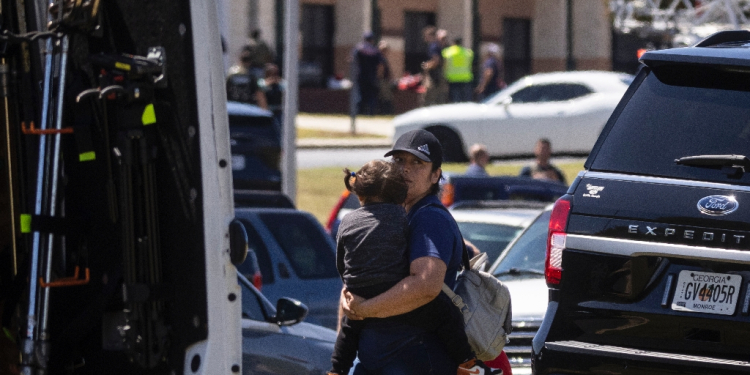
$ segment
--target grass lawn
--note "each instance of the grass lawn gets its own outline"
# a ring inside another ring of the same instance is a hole
[[[297,177],[297,205],[299,209],[311,212],[324,226],[327,222],[329,213],[338,200],[345,188],[343,182],[344,174],[341,167],[330,167],[328,168],[320,168],[299,170]],[[495,164],[488,166],[487,170],[490,175],[517,175],[525,164],[519,163],[517,164]],[[565,176],[568,182],[572,182],[576,176],[583,168],[583,162],[557,164]],[[466,169],[467,163],[448,163],[443,165],[444,172],[461,173]],[[350,169],[357,170],[361,165],[350,165]]]
[[[351,138],[380,138],[384,139],[388,138],[387,136],[374,134],[358,133],[354,135],[346,132],[327,131],[314,129],[304,128],[297,128],[297,138],[332,138],[336,139]]]

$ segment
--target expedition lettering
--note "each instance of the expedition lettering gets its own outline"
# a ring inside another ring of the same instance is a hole
[[[642,225],[628,225],[628,233],[633,234],[642,234],[646,236],[663,237],[679,237],[690,240],[699,240],[707,242],[732,243],[737,244],[744,244],[745,235],[734,235],[725,233],[703,232],[698,232],[695,230],[680,230],[679,234],[676,228],[661,228],[657,226]]]

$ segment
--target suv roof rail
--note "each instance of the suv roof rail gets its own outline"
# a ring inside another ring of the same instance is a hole
[[[750,31],[744,30],[732,30],[728,31],[723,31],[713,34],[699,42],[694,47],[708,47],[718,45],[723,43],[732,42],[750,41]]]

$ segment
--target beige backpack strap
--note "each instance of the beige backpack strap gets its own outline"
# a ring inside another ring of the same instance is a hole
[[[450,298],[454,305],[458,307],[462,312],[465,306],[466,306],[461,297],[461,296],[457,295],[451,288],[444,283],[442,287],[442,291]]]

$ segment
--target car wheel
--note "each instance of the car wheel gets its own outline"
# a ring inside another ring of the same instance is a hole
[[[466,162],[468,159],[464,150],[462,141],[459,135],[453,130],[444,126],[435,126],[424,129],[434,134],[441,144],[443,148],[443,158],[445,162]]]

